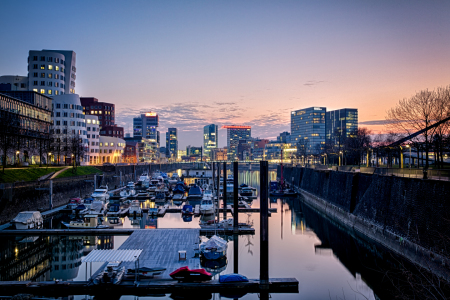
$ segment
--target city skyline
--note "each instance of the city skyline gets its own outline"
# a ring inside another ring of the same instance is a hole
[[[2,5],[5,11],[11,12],[2,18],[0,30],[5,41],[15,41],[2,46],[0,61],[1,75],[28,75],[26,56],[31,49],[65,49],[77,52],[77,70],[76,93],[83,97],[93,97],[116,104],[118,125],[131,132],[132,119],[143,110],[158,112],[161,122],[159,130],[165,133],[169,127],[178,127],[180,149],[189,144],[202,145],[202,126],[213,123],[220,127],[226,124],[251,125],[254,137],[274,139],[281,132],[289,130],[290,112],[304,107],[319,106],[332,110],[351,106],[359,109],[359,126],[381,131],[387,109],[394,106],[398,100],[412,95],[419,90],[448,85],[450,81],[448,54],[450,50],[450,20],[445,16],[450,8],[450,3],[397,2],[357,3],[349,1],[336,3],[324,1],[306,4],[288,1],[274,3],[268,2],[229,2],[225,3],[189,2],[158,2],[130,3],[109,2],[45,3],[5,1]],[[68,26],[56,26],[54,18],[41,16],[60,16],[62,13]],[[225,146],[227,132],[219,130],[219,147]],[[53,38],[43,38],[38,33],[50,31]],[[14,24],[14,30],[9,30],[9,24]],[[116,17],[123,21],[115,22]]]

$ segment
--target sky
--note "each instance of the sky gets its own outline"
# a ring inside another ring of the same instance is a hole
[[[201,145],[203,126],[213,123],[219,125],[251,125],[253,137],[275,139],[279,133],[290,130],[290,111],[315,106],[325,106],[328,110],[356,107],[359,111],[359,126],[371,129],[376,133],[384,132],[385,112],[403,98],[407,98],[424,89],[450,85],[450,1],[281,1],[169,1],[17,1],[1,0],[0,5],[0,75],[27,75],[28,50],[55,49],[74,50],[77,55],[76,93],[84,97],[96,97],[101,101],[115,103],[117,124],[124,127],[125,132],[132,132],[132,118],[142,111],[156,111],[160,117],[161,143],[163,147],[168,126],[179,128],[179,149]],[[219,147],[226,146],[226,129],[219,129]]]

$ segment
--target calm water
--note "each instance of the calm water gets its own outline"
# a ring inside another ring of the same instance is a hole
[[[299,282],[299,294],[271,294],[273,299],[392,299],[390,287],[386,280],[382,281],[382,274],[388,269],[395,268],[395,261],[389,261],[390,254],[381,248],[353,237],[304,204],[300,197],[291,200],[270,199],[270,206],[277,208],[277,213],[273,213],[269,220],[269,271],[270,277],[295,277]],[[117,249],[126,240],[128,236],[94,237],[78,237],[57,237],[17,238],[8,239],[1,245],[0,280],[50,280],[57,278],[68,280],[85,280],[86,272],[90,273],[80,261],[91,249]],[[257,233],[253,236],[239,236],[237,251],[240,273],[250,278],[259,278],[259,213],[241,213],[239,217],[241,221],[248,220],[253,221]],[[124,218],[124,225],[117,228],[146,228],[153,230],[160,228],[199,228],[199,218],[193,218],[191,222],[184,222],[179,214],[168,214],[162,218],[152,219],[145,216],[133,226],[128,218]],[[216,272],[221,274],[232,273],[235,255],[233,237],[229,241],[227,264],[217,266]],[[259,173],[255,171],[240,172],[239,184],[245,183],[259,188]],[[259,299],[257,294],[248,294],[241,299]],[[252,207],[259,207],[259,197],[253,200]],[[93,272],[103,264],[93,264]],[[123,296],[122,299],[134,299],[134,296]],[[75,299],[85,299],[87,296],[76,296]],[[53,225],[57,224],[60,220],[53,220]],[[275,173],[271,172],[271,177],[275,178]],[[218,299],[220,295],[212,295]]]

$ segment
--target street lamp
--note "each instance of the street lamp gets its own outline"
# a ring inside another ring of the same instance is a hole
[[[411,146],[410,145],[406,145],[407,148],[409,148],[410,155],[409,158],[409,167],[411,171]]]
[[[341,166],[341,157],[342,151],[339,151],[339,166]]]
[[[48,153],[47,162],[47,166],[49,163],[49,156],[51,159],[51,152]]]

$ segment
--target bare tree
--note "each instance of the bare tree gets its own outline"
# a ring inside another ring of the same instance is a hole
[[[414,96],[400,100],[395,107],[388,110],[386,119],[390,121],[388,127],[393,130],[398,131],[399,129],[405,132],[409,135],[426,128],[436,122],[435,117],[436,117],[435,110],[439,108],[436,99],[436,94],[434,91],[424,90],[415,94]],[[434,129],[431,130],[426,130],[422,135],[424,141],[426,161],[425,169],[428,169],[429,165],[429,161],[428,159],[432,135]]]
[[[8,155],[14,154],[15,143],[15,139],[18,134],[19,120],[11,114],[5,113],[0,114],[0,146],[2,157],[3,173],[6,166],[7,159]]]

